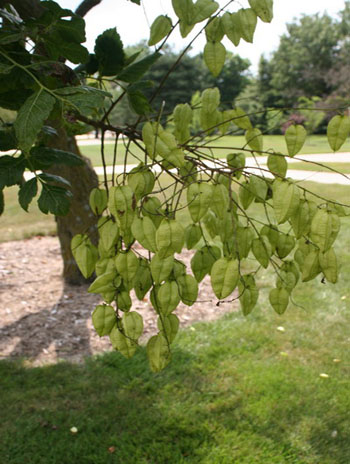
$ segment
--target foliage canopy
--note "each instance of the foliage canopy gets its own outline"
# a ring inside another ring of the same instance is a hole
[[[203,54],[204,61],[215,78],[224,68],[227,53],[222,41],[226,36],[236,47],[241,40],[252,42],[258,19],[269,23],[273,18],[272,0],[249,0],[246,8],[231,11],[232,1],[223,9],[214,0],[172,0],[177,20],[174,24],[169,17],[160,16],[152,23],[149,43],[155,46],[154,52],[143,57],[138,52],[128,57],[116,28],[105,31],[97,38],[94,53],[90,55],[82,44],[85,39],[83,18],[49,0],[41,2],[43,13],[36,18],[21,18],[11,6],[0,11],[3,21],[0,33],[0,102],[3,107],[18,111],[14,124],[1,126],[0,150],[17,150],[0,158],[0,188],[20,183],[19,202],[25,210],[39,191],[38,205],[42,212],[63,215],[68,212],[71,193],[65,179],[45,172],[52,164],[74,165],[81,162],[74,154],[49,148],[48,141],[55,130],[51,125],[54,120],[78,133],[95,127],[103,132],[101,151],[103,160],[104,135],[107,130],[115,134],[115,154],[120,140],[127,146],[123,173],[109,177],[105,165],[103,187],[91,190],[90,208],[98,217],[99,245],[95,247],[85,231],[73,237],[71,249],[84,277],[96,276],[88,291],[100,294],[104,302],[96,307],[93,314],[93,323],[100,336],[108,335],[114,348],[127,357],[133,356],[143,329],[143,317],[132,309],[131,290],[141,300],[150,291],[150,300],[157,315],[159,332],[148,341],[147,348],[151,370],[160,371],[169,363],[171,356],[170,346],[178,331],[179,321],[174,312],[180,302],[191,307],[198,299],[198,283],[208,274],[218,303],[239,299],[243,313],[247,316],[257,304],[259,294],[257,278],[260,269],[271,267],[276,276],[276,284],[270,293],[270,304],[278,314],[283,314],[292,300],[292,292],[299,281],[306,282],[319,276],[331,283],[337,282],[337,260],[333,247],[340,228],[339,217],[346,214],[345,206],[320,197],[315,201],[306,189],[287,177],[288,158],[296,156],[305,142],[306,130],[300,125],[292,125],[286,133],[286,153],[275,153],[265,149],[263,135],[240,106],[228,107],[221,104],[222,96],[218,87],[207,87],[192,105],[179,101],[164,125],[162,121],[163,105],[156,107],[155,98],[187,49],[179,57],[150,95],[145,92],[150,87],[145,75],[158,60],[170,34],[178,27],[184,39],[195,28],[207,38]],[[225,160],[213,159],[210,148],[221,136],[239,131],[245,132],[246,144],[242,147],[233,147]],[[328,138],[332,150],[338,150],[350,134],[350,118],[340,112],[328,125]],[[109,120],[110,111],[126,98],[135,115],[134,123],[127,126],[113,126]],[[127,171],[127,159],[134,143],[144,154],[132,171]],[[195,250],[191,263],[192,276],[177,255],[185,248]],[[106,89],[111,81],[123,90],[115,100]],[[26,169],[32,172],[33,178],[23,182],[22,177]],[[267,167],[260,167],[262,154],[267,155]],[[66,60],[78,65],[74,70],[68,66]],[[257,167],[251,168],[247,163],[255,159]]]

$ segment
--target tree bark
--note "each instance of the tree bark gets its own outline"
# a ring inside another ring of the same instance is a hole
[[[63,262],[63,278],[67,284],[79,285],[86,283],[86,279],[82,275],[77,266],[72,254],[70,245],[72,237],[79,233],[87,233],[91,239],[93,243],[97,243],[97,218],[92,212],[89,206],[89,193],[93,188],[98,186],[98,178],[91,164],[90,160],[82,156],[74,137],[69,137],[64,129],[56,124],[51,123],[57,131],[57,136],[53,136],[48,144],[51,147],[75,153],[82,157],[85,162],[83,166],[75,167],[70,167],[59,165],[51,167],[48,172],[61,176],[69,181],[71,185],[72,198],[70,210],[67,216],[61,217],[56,217],[57,227],[57,232],[60,243]],[[44,10],[40,0],[0,0],[0,7],[4,7],[8,3],[12,4],[21,17],[25,19],[40,17]],[[83,17],[89,10],[103,0],[83,0],[75,12]]]
[[[97,244],[97,218],[92,212],[89,206],[89,196],[90,192],[93,188],[98,186],[98,177],[93,168],[89,159],[81,155],[81,154],[74,137],[68,137],[64,129],[57,129],[58,135],[51,138],[49,145],[50,147],[72,152],[81,156],[84,161],[84,165],[76,167],[57,165],[50,168],[48,172],[61,176],[69,181],[71,185],[70,189],[73,195],[69,212],[66,216],[56,217],[57,227],[57,232],[60,243],[64,269],[63,270],[63,277],[66,284],[80,285],[87,282],[82,275],[77,266],[72,254],[70,244],[73,236],[80,233],[87,233],[91,239],[93,243]]]

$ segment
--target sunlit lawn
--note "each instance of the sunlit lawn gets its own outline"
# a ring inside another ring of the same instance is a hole
[[[232,151],[241,150],[246,144],[245,136],[226,136],[216,140],[212,139],[208,144],[216,148],[201,150],[207,154],[219,158],[223,158]],[[308,137],[300,154],[311,154],[330,153],[331,150],[328,144],[327,137],[322,135],[314,135]],[[273,135],[266,135],[264,138],[264,151],[272,150],[276,152],[287,153],[285,141],[283,136]],[[80,147],[83,154],[90,158],[94,166],[101,166],[102,164],[99,145],[84,145],[82,143]],[[144,156],[141,149],[132,143],[130,149],[127,160],[127,164],[136,164],[143,160]],[[114,144],[108,143],[105,146],[105,154],[106,164],[110,166],[113,162],[114,150]],[[126,150],[124,141],[118,142],[117,157],[117,164],[123,164]],[[350,139],[342,147],[340,152],[350,152]]]

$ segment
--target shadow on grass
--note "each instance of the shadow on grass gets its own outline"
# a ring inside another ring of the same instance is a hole
[[[88,360],[80,366],[63,363],[43,368],[25,369],[18,363],[0,362],[0,405],[2,413],[0,462],[6,464],[95,464],[116,463],[129,464],[206,463],[268,464],[297,463],[348,464],[350,460],[350,439],[347,412],[337,405],[332,412],[323,402],[315,382],[305,387],[305,373],[301,371],[292,376],[288,364],[282,369],[270,359],[261,359],[252,348],[251,355],[255,361],[239,364],[239,355],[228,352],[224,344],[221,354],[208,343],[199,356],[176,347],[172,364],[162,373],[152,374],[148,368],[145,350],[141,349],[132,360],[125,360],[116,352]],[[71,426],[78,427],[77,435],[70,432]],[[231,360],[237,366],[231,370],[227,367]],[[335,437],[332,431],[341,429],[342,433]]]

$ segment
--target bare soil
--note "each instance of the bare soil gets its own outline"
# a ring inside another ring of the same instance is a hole
[[[27,364],[33,366],[49,364],[64,360],[72,362],[82,362],[85,357],[112,349],[108,337],[99,337],[92,326],[91,314],[96,304],[100,302],[99,296],[87,293],[88,286],[77,287],[65,285],[62,279],[62,261],[57,237],[36,237],[28,240],[0,243],[0,358],[24,358]],[[207,277],[200,285],[199,302],[190,307],[181,304],[176,311],[182,327],[189,326],[198,321],[211,321],[236,308],[234,303],[216,305],[217,301],[211,290],[210,282]],[[143,342],[157,332],[156,315],[151,306],[147,295],[142,302],[133,297],[133,310],[139,311],[144,320],[144,329]],[[186,252],[179,256],[188,266],[193,252]]]

